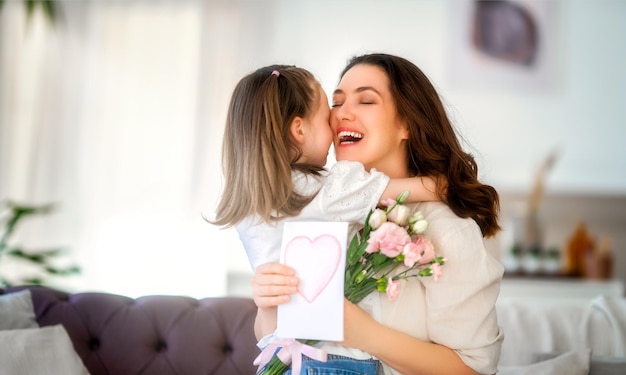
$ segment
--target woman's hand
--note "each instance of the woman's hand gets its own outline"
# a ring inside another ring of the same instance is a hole
[[[297,292],[298,280],[295,276],[295,272],[291,267],[278,263],[267,263],[257,267],[254,275],[252,279],[252,292],[255,303],[260,309],[265,309],[275,307],[290,300],[290,295]]]

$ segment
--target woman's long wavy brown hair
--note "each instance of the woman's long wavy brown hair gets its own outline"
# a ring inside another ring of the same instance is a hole
[[[314,111],[320,99],[318,82],[310,72],[302,68],[284,65],[271,65],[259,69],[243,77],[236,86],[232,95],[227,115],[222,148],[222,167],[225,180],[223,192],[217,207],[215,220],[206,220],[217,225],[228,227],[236,225],[246,217],[256,215],[266,222],[285,217],[297,215],[314,197],[300,194],[294,190],[291,172],[295,169],[317,176],[323,168],[317,166],[295,163],[302,153],[290,134],[290,126],[295,117],[308,118]]]
[[[418,176],[445,176],[447,180],[447,194],[439,194],[454,213],[461,217],[470,217],[476,221],[485,237],[494,236],[500,229],[498,218],[500,207],[498,192],[493,187],[482,183],[478,180],[478,168],[474,157],[463,150],[437,91],[427,77],[415,64],[401,57],[385,54],[367,54],[352,58],[342,72],[341,77],[353,66],[362,64],[380,67],[389,77],[390,91],[395,101],[399,116],[409,124],[409,138],[407,143],[410,174]]]

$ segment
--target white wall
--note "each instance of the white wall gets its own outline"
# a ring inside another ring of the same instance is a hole
[[[260,43],[268,48],[256,59],[248,61],[248,70],[268,62],[290,62],[307,67],[317,74],[327,90],[331,91],[337,82],[338,74],[348,57],[363,52],[381,51],[399,54],[415,62],[428,74],[450,106],[460,128],[480,158],[486,180],[503,189],[526,189],[537,166],[554,147],[561,149],[561,157],[550,178],[550,187],[557,190],[601,193],[612,192],[626,192],[626,158],[621,150],[626,136],[626,73],[622,70],[626,59],[626,2],[617,0],[589,1],[550,1],[553,16],[546,31],[554,36],[551,54],[557,61],[552,85],[538,89],[521,89],[516,85],[491,89],[478,87],[462,88],[451,79],[451,65],[455,56],[455,22],[460,8],[454,1],[423,0],[419,1],[359,1],[346,0],[342,1],[277,1],[277,10],[267,17],[274,17],[269,30]]]
[[[597,196],[626,197],[626,158],[621,148],[626,138],[626,74],[621,70],[626,60],[626,0],[585,0],[553,1],[523,0],[539,9],[549,9],[546,45],[555,67],[547,84],[535,89],[522,84],[481,87],[464,85],[451,75],[463,46],[459,41],[467,3],[450,0],[167,0],[159,1],[131,0],[112,2],[61,1],[67,23],[54,31],[42,29],[43,20],[33,34],[13,13],[21,2],[6,2],[0,18],[0,144],[0,200],[9,197],[59,201],[64,223],[43,224],[45,231],[30,230],[35,243],[49,244],[51,238],[70,248],[86,270],[77,287],[103,289],[133,295],[162,292],[204,295],[225,290],[226,271],[250,273],[245,254],[233,230],[222,231],[201,221],[199,211],[210,216],[220,193],[220,159],[221,137],[228,100],[237,79],[258,67],[273,63],[297,64],[314,72],[328,92],[332,91],[348,58],[356,54],[379,51],[397,54],[414,61],[428,74],[449,106],[450,113],[478,160],[482,177],[507,196],[524,196],[530,188],[536,168],[552,149],[558,146],[562,153],[547,181],[547,192],[593,198]],[[53,161],[31,168],[29,152],[17,146],[14,134],[25,131],[21,123],[47,129],[35,147],[40,156],[53,149]],[[33,97],[53,97],[33,111],[20,93],[42,86],[44,93],[33,92]],[[126,147],[113,148],[119,135]],[[45,49],[34,49],[33,35]],[[626,258],[619,269],[626,273]],[[131,87],[133,98],[125,100]],[[562,225],[558,233],[569,233]],[[153,132],[149,140],[141,135]],[[30,174],[46,177],[29,179]]]
[[[275,6],[269,13],[264,2],[264,26],[257,34],[257,58],[241,61],[242,74],[262,65],[276,62],[291,63],[308,68],[316,74],[328,93],[334,89],[341,69],[352,55],[367,52],[387,52],[401,55],[415,62],[427,73],[449,106],[450,113],[478,160],[484,180],[504,192],[526,193],[530,190],[536,170],[550,152],[557,149],[560,157],[548,176],[546,189],[550,193],[621,196],[626,194],[626,158],[623,148],[626,138],[626,74],[623,69],[626,58],[626,1],[608,0],[590,2],[585,0],[549,1],[548,35],[554,67],[548,84],[538,88],[502,85],[498,87],[467,87],[452,79],[452,65],[457,57],[458,17],[463,8],[455,1],[423,0],[419,1],[399,0],[381,2],[372,0],[314,1],[285,1],[270,2]],[[245,269],[245,259],[236,258],[231,267]]]

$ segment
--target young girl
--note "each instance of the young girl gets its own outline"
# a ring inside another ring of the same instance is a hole
[[[327,97],[318,81],[306,69],[283,65],[273,65],[259,69],[243,78],[236,86],[229,107],[224,137],[222,161],[225,178],[224,190],[212,223],[226,227],[235,226],[254,270],[261,265],[278,262],[284,220],[313,220],[342,221],[350,223],[350,238],[363,224],[369,211],[385,198],[394,198],[405,189],[410,191],[409,202],[438,200],[443,196],[445,187],[434,179],[426,177],[392,179],[374,169],[367,172],[359,162],[340,161],[329,170],[324,169],[334,134],[329,125],[330,110]],[[259,309],[254,329],[259,339],[261,332],[272,332],[276,325],[276,306]],[[360,134],[348,131],[337,134],[346,143],[358,141]],[[293,278],[294,289],[298,280]]]

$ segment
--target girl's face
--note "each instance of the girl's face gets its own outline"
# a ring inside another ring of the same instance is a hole
[[[335,136],[334,145],[337,160],[347,160],[361,162],[367,170],[374,168],[385,173],[391,177],[406,177],[408,164],[405,140],[408,139],[408,127],[398,116],[394,99],[389,89],[389,81],[385,72],[377,66],[360,64],[353,67],[345,73],[333,95],[331,115],[330,120],[332,129]]]
[[[317,85],[318,97],[317,109],[309,118],[303,119],[305,134],[303,143],[301,149],[303,153],[300,161],[315,165],[322,167],[326,164],[328,155],[333,139],[333,132],[330,127],[329,122],[330,109],[328,104],[328,100],[327,96],[319,84]]]

